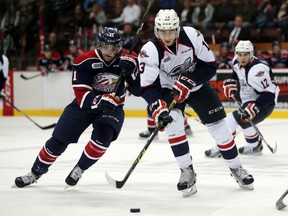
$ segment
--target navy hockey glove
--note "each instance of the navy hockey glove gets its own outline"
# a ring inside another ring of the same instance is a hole
[[[176,103],[182,103],[189,97],[191,89],[196,86],[196,84],[193,80],[188,77],[182,75],[174,84],[173,87],[173,95],[175,95],[174,99]]]
[[[149,108],[150,112],[151,110],[152,116],[158,127],[161,121],[162,125],[160,129],[162,131],[167,125],[173,121],[173,119],[169,114],[169,113],[166,102],[160,99],[158,99],[158,100],[150,104]]]
[[[123,69],[124,71],[125,76],[133,76],[135,71],[136,71],[137,65],[137,54],[134,52],[131,53],[127,50],[122,50],[122,54],[121,52],[120,57],[119,67]]]
[[[120,105],[120,101],[119,97],[112,95],[112,93],[106,93],[108,94],[104,94],[101,96],[99,95],[94,98],[93,105],[91,107],[92,110],[97,109],[103,111],[111,111],[115,110],[116,107]]]
[[[237,91],[237,81],[234,79],[226,79],[225,81],[224,79],[223,86],[223,90],[225,97],[229,100],[233,100],[233,93],[234,95]]]
[[[245,112],[243,112],[239,111],[240,115],[241,122],[242,121],[246,123],[250,122],[249,121],[254,119],[256,115],[260,112],[260,110],[256,105],[254,102],[250,102],[245,108],[243,111]]]

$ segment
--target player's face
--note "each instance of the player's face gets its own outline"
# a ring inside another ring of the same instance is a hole
[[[165,44],[163,45],[170,46],[174,43],[176,38],[177,38],[177,31],[176,29],[170,30],[160,30],[159,28],[158,33],[159,39],[161,39],[161,41]]]
[[[52,51],[44,51],[43,53],[45,57],[46,58],[50,59],[52,56]]]
[[[114,59],[116,55],[121,49],[121,48],[116,46],[110,45],[102,45],[99,47],[99,51],[100,50],[105,61],[110,61]]]
[[[241,66],[245,66],[249,64],[250,62],[250,53],[248,52],[239,52],[237,53],[238,57],[237,58],[239,63]]]

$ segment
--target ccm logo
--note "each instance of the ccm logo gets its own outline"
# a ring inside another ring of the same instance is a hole
[[[219,106],[221,107],[218,107],[214,109],[209,111],[208,113],[209,115],[217,112],[221,110],[223,110],[223,106]]]
[[[195,86],[195,82],[192,80],[184,76],[182,76],[181,75],[180,80],[183,80],[189,83],[193,86]]]

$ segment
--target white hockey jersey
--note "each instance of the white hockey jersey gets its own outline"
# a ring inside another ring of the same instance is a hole
[[[159,82],[160,84],[159,88],[163,88],[172,89],[174,83],[178,78],[180,74],[191,73],[193,80],[197,85],[190,91],[197,91],[202,85],[213,77],[216,72],[216,67],[215,58],[213,53],[208,46],[200,32],[191,27],[184,27],[180,29],[180,34],[176,44],[176,49],[172,51],[166,46],[159,42],[157,38],[154,38],[143,46],[138,58],[141,84],[141,88],[148,88],[152,85],[156,85],[155,83]],[[211,64],[209,63],[215,64],[215,67],[205,66]],[[202,68],[202,71],[198,71],[196,76],[196,71]]]
[[[271,68],[262,62],[261,60],[254,56],[251,62],[248,66],[244,67],[240,66],[237,60],[237,54],[233,59],[233,73],[237,74],[238,83],[239,81],[240,92],[239,92],[242,103],[250,101],[256,101],[259,96],[263,93],[271,93],[275,95],[274,101],[276,105],[279,92],[279,87],[275,85],[272,75]]]

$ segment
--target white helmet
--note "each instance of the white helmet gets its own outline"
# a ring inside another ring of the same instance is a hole
[[[158,29],[163,30],[177,29],[178,35],[179,33],[179,18],[176,12],[172,9],[160,9],[155,18],[155,22],[154,31],[155,35],[158,37],[157,31]]]
[[[249,40],[240,40],[237,44],[235,48],[236,55],[239,52],[249,52],[250,54],[250,60],[253,57],[254,53],[254,47],[251,41]]]

